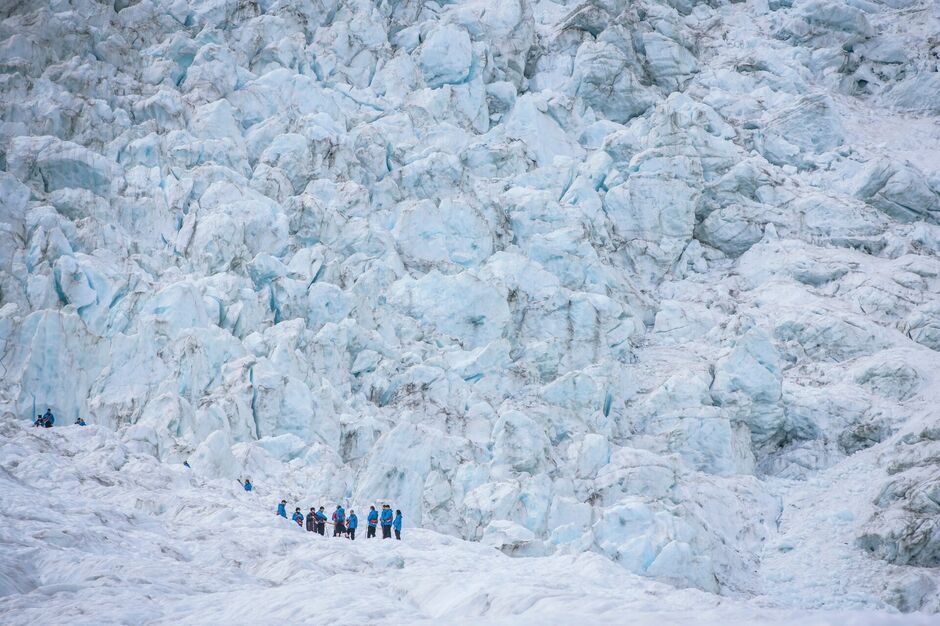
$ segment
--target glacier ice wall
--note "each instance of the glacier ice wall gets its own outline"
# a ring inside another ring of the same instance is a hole
[[[940,368],[940,47],[940,6],[930,0],[637,0],[303,1],[25,0],[0,8],[0,365],[0,409],[25,419],[48,406],[68,423],[79,415],[118,431],[135,449],[215,475],[285,481],[326,499],[393,499],[414,523],[526,554],[595,550],[637,574],[726,594],[772,594],[811,553],[779,538],[800,529],[801,511],[851,501],[854,512],[823,519],[819,536],[851,545],[837,557],[864,573],[857,602],[882,601],[905,610],[939,610],[938,384]]]

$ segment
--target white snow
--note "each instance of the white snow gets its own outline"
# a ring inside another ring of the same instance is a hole
[[[338,619],[350,622],[389,620],[398,623],[459,623],[468,619],[487,624],[564,624],[587,615],[607,621],[645,624],[720,623],[912,625],[933,623],[932,616],[901,616],[873,610],[811,612],[774,608],[765,602],[723,598],[693,589],[678,589],[630,574],[593,551],[514,559],[491,545],[513,552],[535,535],[510,522],[492,523],[480,544],[404,524],[402,542],[366,538],[361,532],[355,541],[316,536],[273,514],[281,492],[305,510],[314,505],[332,508],[332,501],[289,494],[286,483],[256,483],[256,490],[248,494],[233,480],[200,478],[198,470],[166,464],[99,426],[38,429],[4,418],[0,486],[4,494],[0,517],[4,557],[0,565],[0,611],[8,625],[49,620],[73,624],[152,623],[291,623]],[[663,550],[683,566],[683,547]],[[363,521],[367,506],[352,502]]]

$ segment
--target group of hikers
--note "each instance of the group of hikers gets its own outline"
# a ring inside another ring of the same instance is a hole
[[[352,509],[347,516],[343,506],[338,504],[329,522],[323,506],[318,509],[312,506],[306,516],[296,507],[291,519],[307,531],[325,535],[325,525],[329,523],[333,526],[333,537],[344,537],[354,540],[358,526],[358,517]],[[367,518],[367,538],[372,538],[376,536],[377,527],[381,526],[383,539],[391,538],[393,530],[396,539],[401,540],[402,520],[402,512],[396,509],[393,515],[390,505],[383,503],[381,514],[371,505]],[[38,415],[33,426],[51,428],[56,419],[48,407],[44,415]],[[277,507],[277,515],[287,518],[287,500],[282,500]],[[250,492],[254,489],[250,477],[238,481],[245,491]],[[75,420],[76,425],[85,426],[86,422],[80,417]],[[188,462],[184,460],[185,467],[190,467]]]
[[[45,413],[37,416],[33,424],[34,427],[52,428],[55,422],[55,417],[48,407]],[[83,426],[87,425],[84,419],[78,416],[73,424]]]
[[[325,535],[325,526],[330,523],[333,527],[333,537],[344,537],[354,540],[358,526],[358,518],[354,510],[350,510],[348,517],[343,506],[338,504],[329,522],[323,506],[311,508],[305,517],[300,508],[296,507],[291,519],[301,528],[305,527],[308,532],[315,532],[321,535]],[[402,520],[402,514],[400,510],[395,510],[394,515],[389,504],[383,504],[381,514],[376,510],[375,506],[371,506],[367,518],[367,538],[372,538],[376,536],[377,527],[381,526],[383,539],[390,539],[393,531],[397,540],[401,540]],[[287,501],[283,500],[278,504],[276,514],[287,519]],[[247,478],[244,484],[246,490],[250,491],[250,483]]]
[[[343,506],[338,504],[329,521],[323,506],[310,508],[305,516],[300,507],[296,507],[290,518],[299,526],[307,531],[325,535],[325,527],[328,523],[333,526],[333,537],[345,537],[354,541],[358,527],[358,517],[354,510],[350,510],[348,516]],[[397,540],[401,540],[402,520],[402,512],[396,509],[393,515],[390,505],[384,503],[380,514],[374,506],[370,506],[370,510],[367,516],[367,538],[372,538],[376,536],[377,527],[381,526],[383,539],[391,538],[393,532]],[[276,514],[287,519],[287,500],[282,500],[277,506]],[[237,480],[246,492],[253,492],[253,484],[250,477]]]

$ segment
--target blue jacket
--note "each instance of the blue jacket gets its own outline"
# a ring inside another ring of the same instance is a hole
[[[378,522],[378,512],[373,510],[369,512],[367,519],[370,526],[377,526]]]
[[[334,512],[334,522],[341,523],[345,522],[345,512],[342,507],[338,507]]]
[[[304,520],[304,516],[301,512],[297,511],[292,516],[292,520],[298,524],[302,524]]]
[[[321,522],[325,522],[327,519],[327,517],[325,513],[319,510],[316,514],[316,518]]]
[[[247,491],[252,491],[252,484],[248,481],[247,480],[244,484],[244,490]]]
[[[286,510],[285,505],[284,503],[279,503],[277,507],[277,515],[279,515],[285,518],[287,518]]]
[[[393,512],[389,509],[383,509],[381,516],[381,526],[391,526],[393,521]]]
[[[358,525],[358,518],[356,514],[352,514],[349,516],[348,527],[350,529],[356,529]]]
[[[400,513],[399,515],[395,516],[393,523],[393,528],[398,531],[401,531],[402,525],[402,517]]]

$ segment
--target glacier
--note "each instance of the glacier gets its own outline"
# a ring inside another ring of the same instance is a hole
[[[23,0],[0,9],[0,478],[4,483],[0,610],[18,624],[65,615],[75,621],[221,621],[221,583],[201,585],[193,565],[166,582],[171,561],[207,566],[237,588],[275,590],[270,614],[244,612],[252,622],[340,614],[350,598],[301,610],[290,571],[299,567],[339,589],[367,565],[404,571],[413,615],[392,595],[360,618],[567,621],[571,601],[589,593],[581,614],[622,621],[624,612],[679,621],[700,610],[720,620],[921,622],[940,613],[940,67],[940,6],[932,0],[477,0],[446,2],[403,0]],[[267,512],[282,497],[311,504],[394,502],[414,531],[402,547],[303,544]],[[148,580],[173,598],[135,614],[134,580]],[[477,561],[500,572],[458,593],[438,581],[466,576]],[[141,542],[141,569],[95,579]],[[237,523],[242,556],[209,535]],[[48,406],[59,420],[51,432],[26,427]],[[531,573],[541,568],[571,570],[578,584]],[[260,488],[249,498],[230,485],[247,474]],[[89,524],[101,562],[87,566]],[[182,598],[180,589],[196,584],[206,599]],[[105,584],[129,592],[100,599]],[[520,591],[503,588],[532,575]]]

